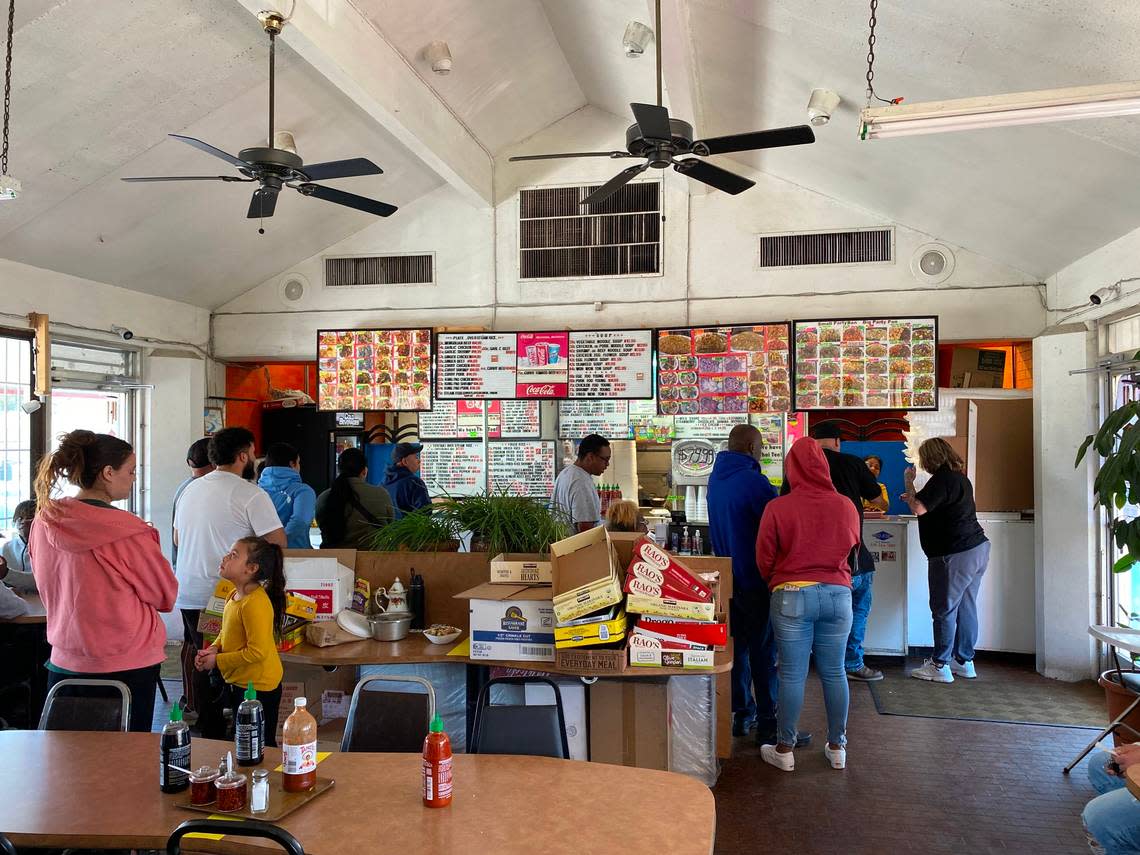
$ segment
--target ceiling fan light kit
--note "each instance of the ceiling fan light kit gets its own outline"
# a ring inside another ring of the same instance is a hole
[[[861,116],[860,139],[883,139],[937,133],[1140,114],[1140,82],[1125,82],[976,97],[905,105],[864,108]]]

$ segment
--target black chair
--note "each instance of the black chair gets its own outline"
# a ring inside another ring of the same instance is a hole
[[[304,851],[300,842],[287,831],[273,824],[251,820],[233,820],[191,819],[180,824],[172,833],[168,840],[166,848],[167,855],[182,855],[181,841],[184,836],[191,833],[220,834],[229,837],[251,837],[268,839],[278,844],[291,855],[304,855]]]
[[[434,689],[427,680],[418,676],[370,676],[360,681],[353,692],[341,747],[341,752],[420,752],[436,709]],[[381,683],[422,686],[424,692],[369,690],[368,686]]]
[[[536,677],[505,677],[492,679],[485,684],[479,694],[476,706],[469,753],[543,756],[564,759],[570,758],[561,696],[557,684],[548,678]],[[555,703],[551,705],[490,704],[490,690],[496,685],[547,685],[553,692]]]
[[[0,834],[0,855],[17,855],[17,851],[15,847],[6,836]]]
[[[90,679],[69,679],[58,681],[48,692],[38,726],[39,730],[68,731],[125,731],[129,730],[131,698],[129,689],[122,681]]]

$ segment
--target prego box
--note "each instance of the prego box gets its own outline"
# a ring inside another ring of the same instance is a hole
[[[285,557],[284,570],[287,591],[309,597],[316,601],[315,621],[334,620],[337,613],[351,605],[355,582],[354,570],[340,563],[335,556],[322,557]]]
[[[469,599],[470,655],[472,659],[511,661],[537,661],[552,662],[555,658],[555,618],[549,587],[542,587],[485,583],[456,595],[456,599]]]
[[[598,527],[551,544],[553,605],[558,621],[564,622],[592,613],[621,602],[622,594],[617,557],[605,529]]]
[[[549,585],[552,581],[552,567],[549,555],[517,553],[504,553],[492,558],[490,564],[490,582],[499,584]]]

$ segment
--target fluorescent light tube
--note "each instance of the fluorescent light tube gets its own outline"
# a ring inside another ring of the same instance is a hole
[[[1140,82],[1123,83],[1068,88],[881,107],[868,107],[861,112],[860,139],[875,139],[1094,118],[1102,118],[1140,114]]]

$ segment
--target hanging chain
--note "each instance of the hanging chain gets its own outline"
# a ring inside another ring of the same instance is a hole
[[[870,0],[869,34],[867,42],[868,46],[866,79],[867,85],[866,93],[867,105],[870,106],[872,99],[888,104],[899,104],[903,98],[889,99],[883,99],[875,93],[873,82],[874,78],[874,72],[876,33],[878,0]]]
[[[9,6],[5,69],[3,115],[3,133],[2,149],[0,149],[0,175],[8,175],[9,133],[9,128],[11,93],[11,78],[13,43],[14,21],[15,0],[10,0]]]

